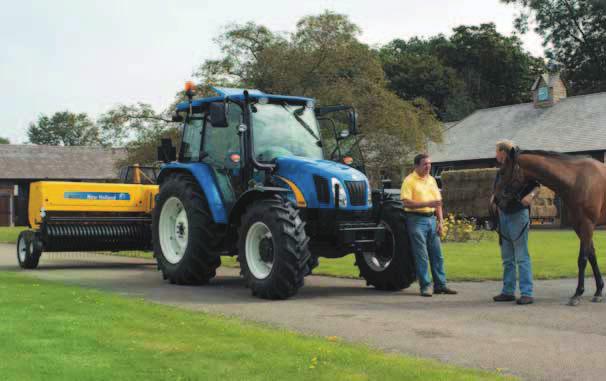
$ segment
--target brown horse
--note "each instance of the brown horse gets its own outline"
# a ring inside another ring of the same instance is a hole
[[[578,305],[584,292],[584,278],[585,270],[588,260],[591,265],[596,283],[596,290],[592,301],[601,302],[604,283],[597,263],[593,241],[593,233],[596,226],[606,224],[606,166],[598,161],[590,158],[580,158],[555,152],[535,150],[520,150],[516,147],[511,149],[507,159],[500,171],[500,179],[495,188],[495,195],[507,193],[505,189],[520,189],[527,181],[534,180],[552,189],[561,198],[570,218],[570,223],[580,240],[580,248],[578,260],[578,285],[574,294],[570,299],[569,305]]]

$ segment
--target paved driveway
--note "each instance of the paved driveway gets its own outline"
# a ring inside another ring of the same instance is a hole
[[[234,269],[221,269],[211,285],[199,287],[174,286],[162,281],[153,261],[77,253],[73,254],[44,254],[37,270],[24,272],[31,276],[106,290],[194,310],[226,314],[323,336],[335,335],[351,341],[365,342],[380,349],[432,358],[459,365],[490,370],[501,369],[505,372],[536,380],[606,380],[606,303],[594,304],[587,300],[576,308],[564,305],[575,286],[574,280],[543,281],[536,283],[537,303],[531,306],[492,303],[491,296],[499,291],[499,282],[459,283],[450,284],[461,293],[455,296],[418,297],[416,287],[396,293],[381,292],[365,287],[363,281],[315,276],[306,278],[306,285],[295,298],[285,301],[266,301],[253,298]],[[0,270],[16,270],[15,249],[13,245],[0,245]],[[590,278],[588,291],[593,291],[593,282]]]

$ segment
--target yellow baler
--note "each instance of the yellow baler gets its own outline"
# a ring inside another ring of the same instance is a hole
[[[151,215],[158,190],[158,185],[42,181],[32,183],[30,187],[28,215],[30,227],[35,231],[27,231],[18,241],[18,258],[22,267],[37,267],[37,258],[34,266],[23,266],[22,260],[26,260],[27,254],[39,257],[41,251],[96,251],[143,250],[151,248]]]

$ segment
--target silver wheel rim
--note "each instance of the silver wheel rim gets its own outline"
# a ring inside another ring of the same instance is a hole
[[[246,235],[245,248],[245,255],[248,267],[253,276],[257,279],[264,279],[268,277],[273,267],[273,255],[271,260],[264,260],[262,257],[261,248],[261,244],[264,239],[270,239],[273,241],[272,235],[270,229],[262,222],[255,222],[249,229]]]
[[[381,272],[386,270],[390,265],[393,259],[393,255],[395,254],[395,238],[391,229],[388,224],[381,221],[381,223],[387,231],[386,238],[387,241],[391,236],[391,244],[392,252],[391,256],[389,260],[385,260],[385,258],[378,256],[376,252],[364,252],[363,256],[366,263],[373,271],[377,272]],[[385,242],[384,245],[389,243]]]
[[[27,254],[27,250],[25,238],[22,236],[19,240],[18,249],[18,253],[19,261],[22,263],[24,263],[26,259]]]
[[[159,239],[163,257],[171,264],[176,264],[181,261],[188,245],[188,221],[186,211],[181,201],[176,197],[170,197],[164,204],[162,208],[159,220]]]

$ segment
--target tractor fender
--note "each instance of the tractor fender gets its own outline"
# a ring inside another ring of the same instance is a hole
[[[284,195],[292,191],[286,188],[276,187],[257,186],[254,188],[246,191],[239,197],[231,211],[229,217],[230,225],[235,226],[239,225],[240,219],[246,208],[259,199],[270,197],[275,194],[280,194]]]
[[[208,164],[202,163],[179,163],[173,162],[162,167],[157,179],[157,183],[161,186],[164,181],[173,173],[181,173],[190,175],[195,178],[207,201],[214,223],[219,224],[228,224],[226,208],[222,198],[214,176],[211,169]]]

